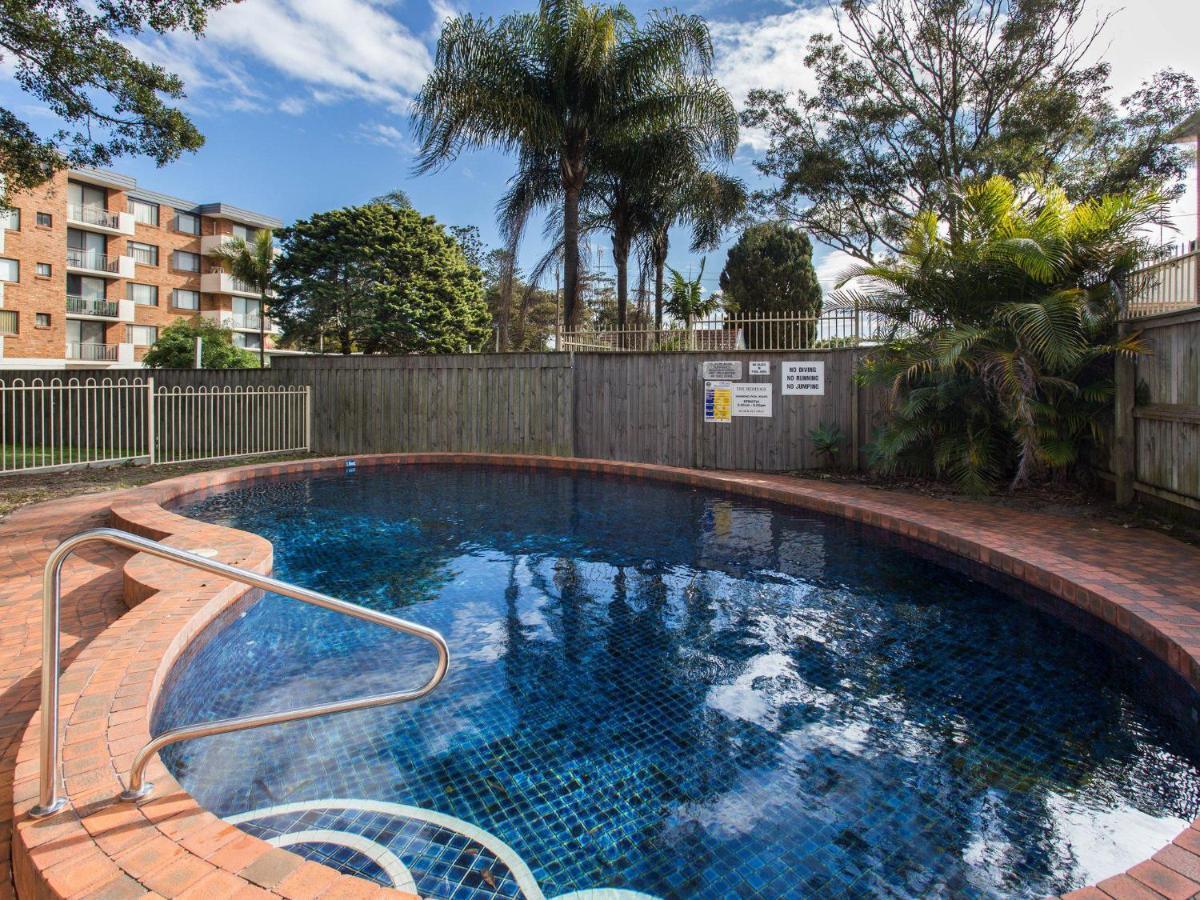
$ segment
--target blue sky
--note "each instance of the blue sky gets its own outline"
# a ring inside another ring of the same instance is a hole
[[[204,148],[160,170],[145,160],[128,159],[115,166],[149,187],[200,201],[220,200],[292,220],[323,210],[362,202],[398,187],[407,192],[418,209],[447,224],[476,224],[489,244],[497,243],[492,209],[513,169],[512,160],[491,151],[466,154],[442,173],[413,176],[413,141],[407,114],[408,103],[428,70],[441,21],[459,12],[497,16],[532,4],[469,0],[246,0],[212,15],[207,37],[200,41],[175,36],[136,42],[137,51],[182,75],[189,91],[184,106],[208,139]],[[702,0],[677,6],[709,19],[717,51],[717,73],[740,106],[751,86],[791,89],[812,85],[801,59],[808,36],[829,29],[830,17],[824,2]],[[1200,32],[1200,5],[1191,0],[1130,0],[1124,10],[1118,0],[1091,0],[1091,13],[1115,13],[1099,52],[1113,64],[1115,92],[1124,95],[1159,68],[1172,65],[1200,76],[1194,36]],[[0,62],[0,102],[40,128],[50,131],[54,121],[15,85]],[[746,135],[731,170],[752,184],[760,183],[751,163],[760,146],[755,135]],[[670,264],[685,270],[699,266],[688,252],[686,233],[675,236]],[[714,289],[725,255],[725,248],[711,254],[705,272],[706,287]],[[541,251],[540,229],[534,228],[523,249],[523,261],[531,262]],[[840,260],[819,249],[819,265],[825,279],[835,273]],[[637,14],[660,5],[640,2],[628,3]],[[597,241],[605,263],[610,263],[607,241]]]

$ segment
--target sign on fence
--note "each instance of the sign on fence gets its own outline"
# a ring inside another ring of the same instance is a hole
[[[756,375],[770,375],[770,361],[751,361],[749,364],[749,374],[753,376]]]
[[[704,418],[706,423],[729,423],[731,418],[733,383],[729,381],[705,381]]]
[[[796,361],[781,363],[781,391],[783,395],[800,395],[819,396],[825,394],[824,377],[824,361]]]
[[[767,417],[772,417],[772,384],[759,382],[761,383],[737,383],[733,385],[732,398],[732,416]]]
[[[702,363],[702,377],[707,380],[731,381],[741,379],[741,361],[734,360],[730,361],[706,361]]]

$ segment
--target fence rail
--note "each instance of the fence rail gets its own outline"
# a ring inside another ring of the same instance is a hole
[[[311,389],[307,386],[155,387],[154,379],[16,379],[0,383],[0,474],[53,470],[78,466],[129,462],[170,463],[309,450],[311,442]]]
[[[557,338],[557,349],[564,351],[677,351],[718,352],[740,350],[760,350],[764,351],[848,347],[879,341],[885,330],[884,324],[868,314],[852,308],[829,308],[814,316],[798,312],[781,313],[770,316],[741,316],[730,314],[688,322],[671,323],[660,330],[650,325],[622,328],[561,330]]]
[[[209,389],[203,386],[159,390],[155,395],[155,430],[157,439],[153,461],[158,463],[219,459],[258,454],[303,451],[309,449],[310,416],[308,387],[230,387]]]
[[[1200,305],[1200,251],[1192,251],[1146,266],[1131,273],[1124,278],[1122,285],[1127,316],[1133,318],[1188,309]]]
[[[72,466],[119,462],[150,457],[150,433],[147,427],[147,401],[149,385],[140,379],[104,381],[89,378],[45,381],[36,378],[27,383],[20,378],[0,386],[0,472],[43,470]]]

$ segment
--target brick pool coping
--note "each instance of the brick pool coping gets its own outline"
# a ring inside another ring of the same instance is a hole
[[[206,624],[247,593],[245,589],[161,560],[90,549],[67,568],[63,620],[69,662],[62,681],[64,812],[40,821],[27,817],[37,793],[37,678],[40,568],[54,542],[76,531],[105,522],[179,547],[216,550],[219,560],[263,572],[271,571],[272,545],[258,536],[181,517],[164,509],[163,504],[195,492],[259,478],[342,467],[343,457],[223,469],[177,478],[136,489],[48,503],[15,514],[0,529],[0,553],[7,561],[0,630],[0,795],[0,877],[4,874],[10,796],[15,883],[20,897],[410,897],[331,870],[239,831],[200,807],[155,758],[147,773],[157,786],[152,799],[138,806],[116,802],[134,753],[149,737],[149,720],[159,691],[172,665]],[[694,470],[632,463],[494,454],[391,454],[356,458],[360,468],[430,462],[553,468],[663,480],[797,506],[855,521],[924,543],[1032,585],[1096,617],[1130,637],[1200,691],[1200,551],[1160,534],[1077,520],[775,475]],[[1118,876],[1069,895],[1075,899],[1190,897],[1200,892],[1200,819],[1152,857]]]

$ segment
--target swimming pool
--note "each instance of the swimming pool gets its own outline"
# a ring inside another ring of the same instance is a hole
[[[342,869],[432,896],[549,896],[614,886],[659,896],[1045,895],[1106,877],[1156,850],[1197,814],[1200,774],[1194,748],[1140,698],[1126,662],[1044,614],[835,520],[677,486],[578,474],[483,468],[422,466],[260,482],[191,502],[181,513],[261,533],[274,542],[278,575],[440,629],[452,645],[451,672],[433,696],[414,704],[210,738],[166,749],[163,759],[201,803],[256,834]],[[166,687],[154,728],[420,684],[433,662],[425,644],[270,595],[207,636]]]

